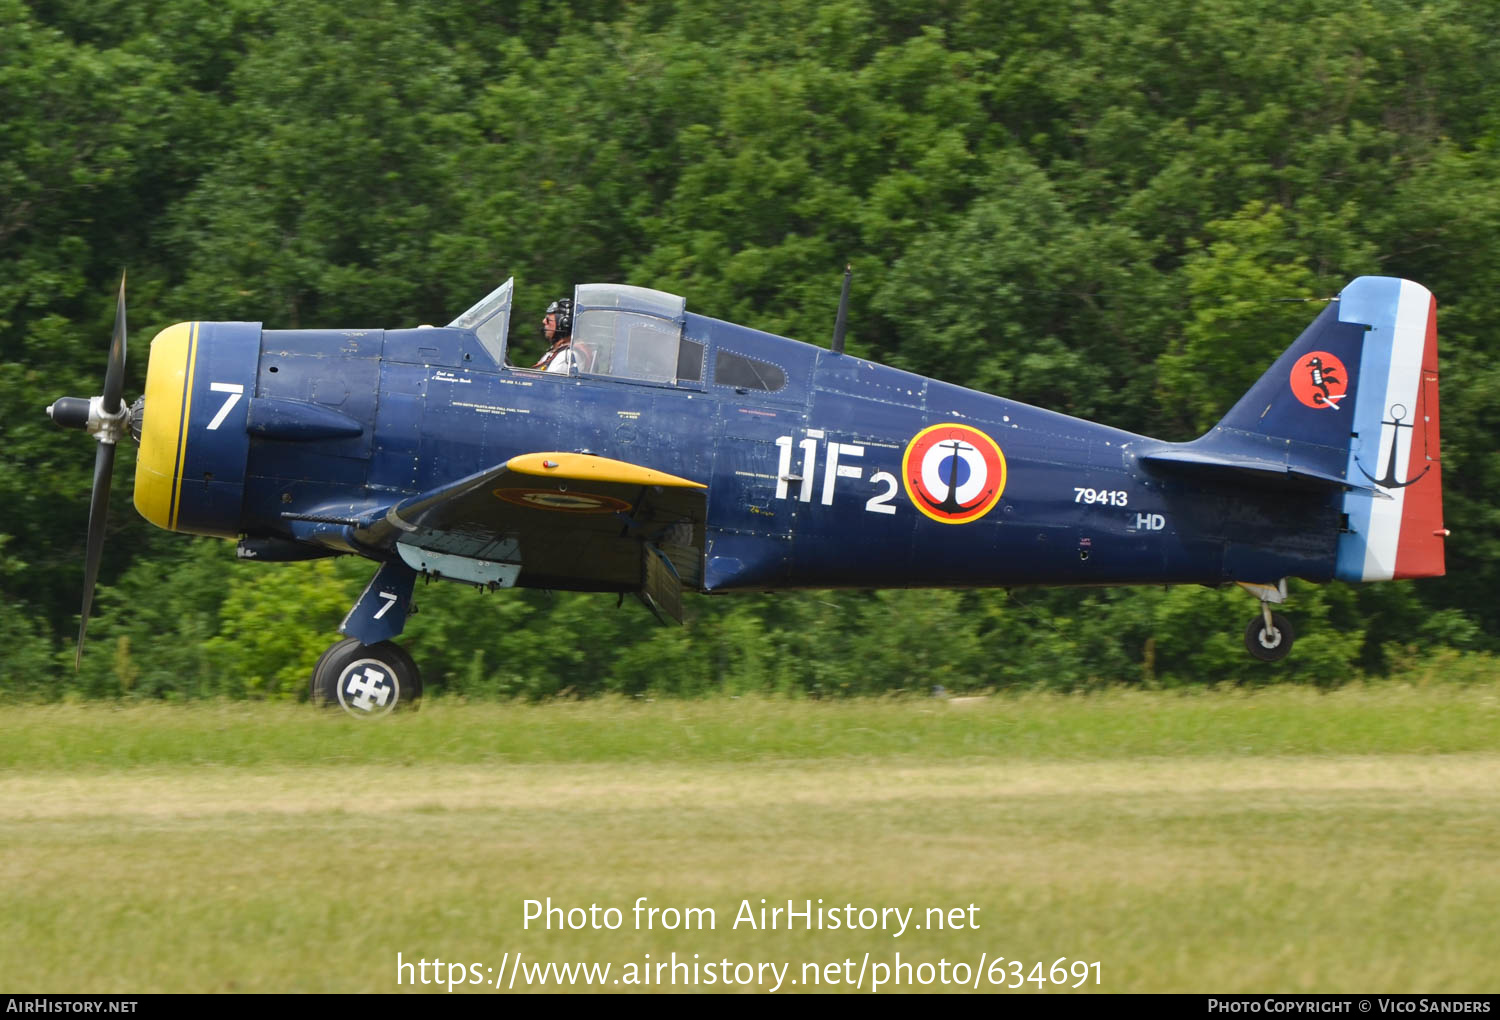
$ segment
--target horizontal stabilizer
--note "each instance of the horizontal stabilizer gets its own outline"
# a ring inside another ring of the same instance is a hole
[[[1262,484],[1282,484],[1290,488],[1333,488],[1363,492],[1376,498],[1387,499],[1392,497],[1372,486],[1357,484],[1347,478],[1305,466],[1294,466],[1285,462],[1178,447],[1140,455],[1137,460],[1148,467],[1155,466],[1241,478],[1250,477]]]

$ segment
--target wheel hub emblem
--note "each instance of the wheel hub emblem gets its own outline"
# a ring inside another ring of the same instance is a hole
[[[342,708],[351,714],[372,716],[385,714],[394,708],[398,697],[398,685],[396,679],[384,664],[375,659],[362,659],[348,665],[340,674],[336,688],[338,700]]]

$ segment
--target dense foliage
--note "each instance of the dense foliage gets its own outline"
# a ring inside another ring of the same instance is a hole
[[[252,318],[276,327],[444,321],[508,274],[517,276],[522,314],[581,280],[617,280],[686,294],[692,309],[819,343],[830,329],[844,261],[856,267],[849,350],[876,360],[1170,439],[1189,438],[1217,418],[1346,280],[1371,271],[1420,280],[1440,299],[1449,577],[1417,584],[1299,587],[1291,614],[1309,637],[1277,668],[1249,663],[1238,642],[1254,604],[1240,593],[1193,590],[824,593],[690,600],[688,626],[668,629],[608,597],[424,589],[408,637],[433,686],[476,694],[780,690],[825,693],[1042,684],[1292,677],[1326,684],[1445,648],[1493,650],[1500,639],[1500,458],[1492,439],[1500,402],[1490,299],[1500,288],[1500,45],[1483,4],[1386,0],[1016,0],[634,3],[353,2],[0,0],[0,507],[0,691],[262,696],[295,693],[370,570],[363,561],[240,567],[229,545],[157,533],[126,507],[133,452],[123,444],[102,588],[83,673],[71,674],[92,449],[40,413],[57,394],[98,392],[120,268],[129,266],[133,352],[126,394],[140,392],[149,336],[174,320]]]

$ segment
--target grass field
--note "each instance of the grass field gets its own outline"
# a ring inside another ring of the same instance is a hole
[[[477,705],[436,702],[419,714],[373,726],[293,705],[7,707],[0,711],[0,987],[10,991],[392,991],[413,989],[415,967],[398,987],[397,958],[462,963],[466,979],[513,964],[610,962],[609,982],[670,960],[698,964],[700,981],[738,964],[783,965],[781,992],[806,989],[814,963],[869,988],[881,965],[959,963],[1014,984],[1010,963],[1096,962],[1085,987],[1111,991],[1497,991],[1500,969],[1500,686],[1351,687],[1323,695],[1302,689],[818,703],[744,700]],[[733,925],[741,902],[913,909],[907,924],[924,924],[928,908],[963,908],[961,929],[769,930]],[[618,930],[549,930],[523,920],[526,900],[621,909]],[[631,907],[641,897],[657,908],[713,908],[714,930],[637,930]],[[776,985],[775,972],[740,970],[752,989]]]

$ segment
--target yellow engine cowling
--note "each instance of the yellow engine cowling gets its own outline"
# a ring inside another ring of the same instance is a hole
[[[260,352],[261,323],[236,322],[182,322],[162,330],[151,343],[134,496],[136,508],[149,522],[168,530],[225,537],[238,535],[250,438],[246,430],[247,409],[253,395]]]

